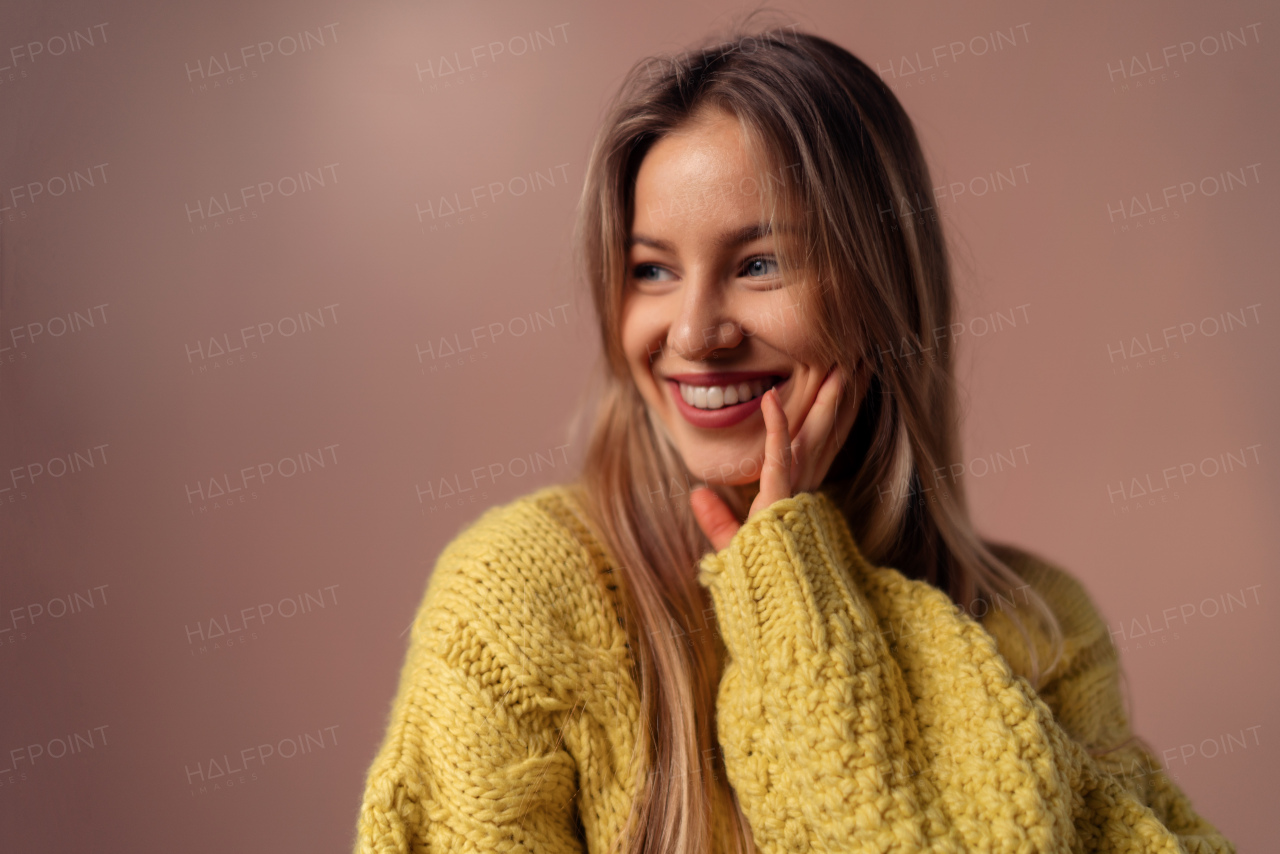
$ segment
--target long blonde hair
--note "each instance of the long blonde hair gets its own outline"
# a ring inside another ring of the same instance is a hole
[[[865,361],[870,381],[850,435],[820,488],[839,505],[865,558],[943,588],[961,608],[1009,600],[1027,585],[973,531],[962,483],[943,476],[959,458],[957,399],[953,368],[953,295],[947,253],[939,222],[915,213],[932,195],[932,184],[911,121],[877,73],[833,42],[782,27],[731,37],[673,57],[643,59],[629,73],[596,138],[589,162],[576,233],[582,275],[590,286],[604,351],[602,389],[581,477],[585,508],[617,567],[646,730],[642,732],[637,795],[625,841],[627,852],[751,850],[750,831],[724,773],[714,731],[715,699],[723,652],[706,592],[696,583],[695,564],[711,547],[692,516],[687,496],[694,479],[659,421],[651,416],[634,382],[621,346],[620,325],[636,172],[652,143],[705,109],[723,110],[738,119],[762,170],[757,184],[770,211],[794,214],[795,239],[778,246],[783,275],[803,267],[816,272],[802,298],[819,330],[818,347],[851,378]],[[1045,603],[1032,592],[1029,599],[1060,650],[1060,630]],[[1042,675],[1034,644],[1028,643],[1034,684]],[[741,492],[718,489],[743,516]]]

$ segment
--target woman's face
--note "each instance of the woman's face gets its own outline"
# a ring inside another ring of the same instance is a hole
[[[723,111],[699,115],[653,144],[641,163],[636,180],[634,221],[631,227],[626,291],[622,312],[622,342],[633,378],[650,410],[666,427],[692,475],[709,483],[740,485],[759,480],[766,435],[759,395],[775,386],[794,438],[831,366],[817,362],[813,321],[801,307],[801,280],[782,281],[758,181],[738,121]]]

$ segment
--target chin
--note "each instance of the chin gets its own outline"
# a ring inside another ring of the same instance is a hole
[[[682,455],[686,466],[694,477],[709,484],[722,484],[728,486],[739,486],[758,482],[763,458],[763,451],[752,448],[740,452],[726,452],[720,449],[711,452],[701,453],[695,452]]]

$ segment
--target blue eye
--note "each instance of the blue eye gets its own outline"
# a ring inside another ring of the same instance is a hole
[[[776,260],[772,258],[760,256],[748,259],[743,266],[743,274],[749,277],[758,277],[776,274],[778,271],[778,264]]]

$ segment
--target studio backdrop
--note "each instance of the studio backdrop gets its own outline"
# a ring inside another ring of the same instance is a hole
[[[673,53],[738,21],[751,7],[733,2],[410,2],[12,3],[0,12],[0,847],[7,851],[349,851],[365,774],[385,729],[414,614],[440,549],[485,509],[576,476],[584,438],[570,429],[600,352],[589,295],[573,271],[571,232],[592,137],[621,78],[642,57]],[[1134,725],[1201,813],[1247,852],[1272,846],[1280,699],[1277,494],[1277,45],[1275,7],[1264,2],[823,2],[780,2],[783,19],[847,47],[881,74],[916,123],[932,174],[932,196],[894,202],[883,214],[942,220],[955,264],[964,451],[947,470],[968,489],[979,531],[1067,567],[1094,597],[1120,652]]]

